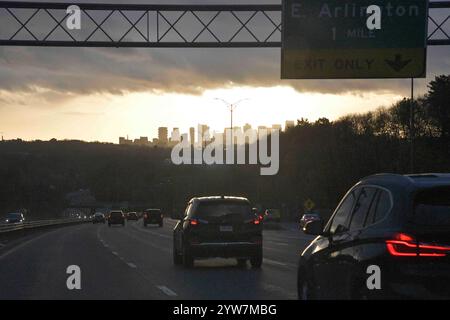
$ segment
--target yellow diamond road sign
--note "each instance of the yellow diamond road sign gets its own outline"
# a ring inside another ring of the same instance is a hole
[[[310,199],[307,199],[304,203],[304,207],[306,211],[310,211],[311,210],[315,207],[315,203]]]
[[[282,79],[329,79],[374,78],[417,78],[426,76],[426,47],[428,4],[428,0],[283,0],[283,11],[282,71]],[[381,30],[368,30],[367,23],[368,15],[366,10],[369,5],[377,5],[381,10]]]

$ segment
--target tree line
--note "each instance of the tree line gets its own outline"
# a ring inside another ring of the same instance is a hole
[[[149,203],[170,212],[183,209],[186,202],[193,196],[208,195],[239,195],[248,197],[254,204],[264,208],[282,208],[285,214],[296,215],[301,211],[305,200],[310,199],[320,208],[334,208],[347,189],[364,176],[382,172],[405,174],[411,171],[411,140],[413,140],[414,172],[450,172],[450,76],[441,75],[429,83],[427,93],[414,101],[403,99],[390,106],[362,114],[350,114],[334,121],[323,117],[313,122],[299,118],[296,126],[280,134],[280,170],[277,176],[259,176],[259,167],[249,165],[175,166],[170,162],[170,150],[156,147],[152,148],[76,141],[38,141],[26,142],[18,140],[0,142],[0,214],[25,209],[31,218],[57,217],[67,205],[66,194],[81,189],[89,189],[98,201],[112,202]],[[411,109],[414,121],[410,123]]]

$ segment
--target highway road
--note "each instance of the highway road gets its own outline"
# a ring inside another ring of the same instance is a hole
[[[261,270],[237,266],[236,259],[216,259],[196,261],[193,269],[186,269],[172,264],[172,230],[176,221],[167,218],[163,228],[149,226],[144,228],[141,220],[128,222],[126,227],[116,226],[110,228],[105,224],[85,224],[60,228],[33,236],[10,244],[0,244],[0,299],[189,299],[210,300],[233,299],[245,300],[268,299],[296,299],[296,268],[299,254],[311,239],[296,228],[295,224],[283,224],[283,230],[264,230],[264,262]],[[66,284],[67,277],[66,268],[70,265],[78,265],[81,269],[81,290],[68,290]]]

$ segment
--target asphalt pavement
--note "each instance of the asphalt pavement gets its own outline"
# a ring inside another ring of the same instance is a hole
[[[251,269],[249,263],[246,267],[238,266],[235,259],[213,259],[196,261],[193,269],[186,269],[180,266],[174,266],[172,260],[172,231],[177,221],[165,218],[164,227],[150,226],[144,228],[141,221],[128,221],[126,227],[114,226],[110,228],[105,224],[85,224],[60,228],[20,240],[14,243],[0,244],[0,299],[176,299],[215,300],[236,299],[241,300],[296,299],[296,268],[299,255],[312,238],[304,234],[293,224],[282,224],[282,230],[264,230],[264,256],[263,265],[260,270]],[[81,290],[68,290],[66,283],[68,276],[66,270],[69,265],[78,265],[81,271]]]

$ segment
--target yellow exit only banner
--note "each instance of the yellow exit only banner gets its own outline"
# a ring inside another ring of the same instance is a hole
[[[383,49],[315,49],[311,50],[305,49],[291,49],[282,51],[282,74],[284,79],[314,79],[333,78],[337,79],[352,78],[399,78],[412,77],[417,78],[424,77],[426,72],[425,68],[426,52],[425,48],[387,48]]]

